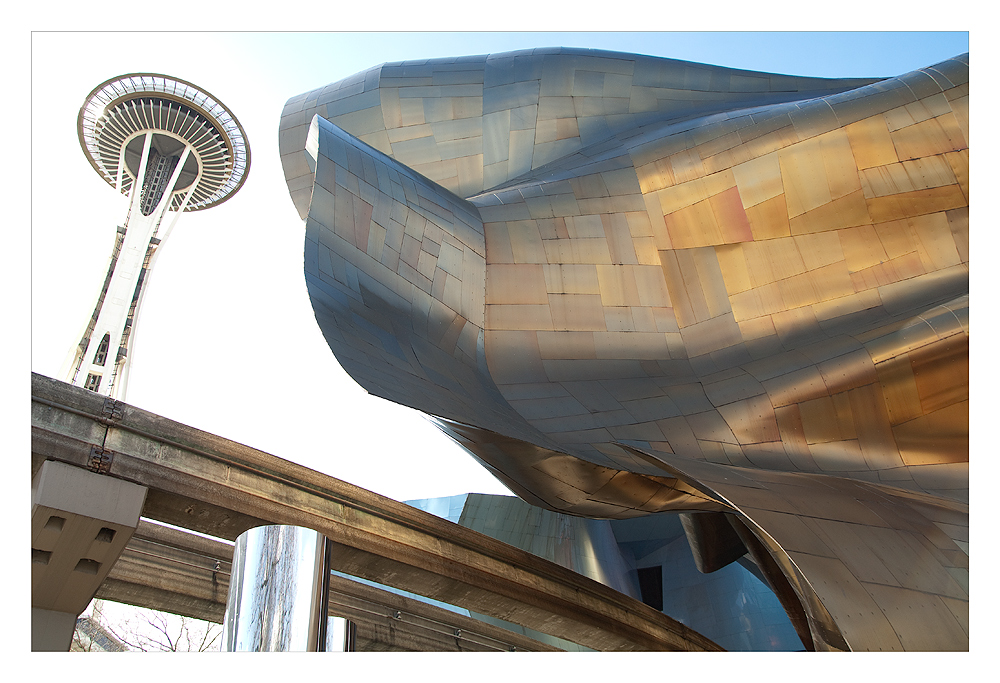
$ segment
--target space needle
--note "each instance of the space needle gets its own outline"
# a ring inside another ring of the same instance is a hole
[[[250,149],[241,123],[216,97],[188,82],[161,74],[137,73],[115,77],[94,88],[78,113],[78,139],[93,168],[113,187],[130,198],[124,223],[117,228],[108,270],[92,314],[70,363],[67,382],[124,401],[130,366],[129,350],[149,273],[158,248],[167,237],[181,212],[202,210],[218,205],[233,196],[245,182],[250,164]]]

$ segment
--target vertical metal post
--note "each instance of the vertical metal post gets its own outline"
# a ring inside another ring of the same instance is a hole
[[[223,651],[321,651],[325,649],[329,574],[329,543],[324,536],[313,530],[300,527],[275,525],[253,528],[238,537],[235,545],[229,593],[223,629]]]

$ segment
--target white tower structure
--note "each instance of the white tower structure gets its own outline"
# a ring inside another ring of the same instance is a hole
[[[117,231],[106,277],[91,317],[70,364],[67,382],[123,401],[130,367],[129,346],[134,334],[146,282],[158,248],[173,227],[180,212],[201,210],[223,203],[244,184],[250,165],[250,150],[244,131],[236,117],[212,95],[186,81],[158,74],[139,73],[120,76],[104,82],[90,93],[78,115],[78,137],[93,168],[111,185],[129,197],[127,216]]]

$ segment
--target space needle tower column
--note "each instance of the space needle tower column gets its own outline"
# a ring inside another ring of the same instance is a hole
[[[149,273],[158,248],[166,238],[181,212],[204,210],[227,200],[244,184],[250,165],[250,151],[244,131],[235,116],[212,95],[188,82],[160,74],[138,73],[112,78],[91,91],[78,115],[79,141],[92,166],[109,184],[130,198],[124,223],[118,227],[107,274],[92,314],[69,366],[68,382],[122,401],[125,397],[130,365],[129,350]]]

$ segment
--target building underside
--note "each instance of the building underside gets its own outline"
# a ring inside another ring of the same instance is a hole
[[[551,510],[590,518],[625,519],[668,511],[681,512],[698,567],[709,572],[750,556],[783,605],[805,648],[820,650],[968,650],[968,54],[891,79],[819,79],[757,73],[649,57],[586,50],[544,49],[502,54],[385,64],[287,101],[278,141],[289,193],[305,225],[305,276],[317,321],[339,362],[368,392],[423,411],[526,502]]]

